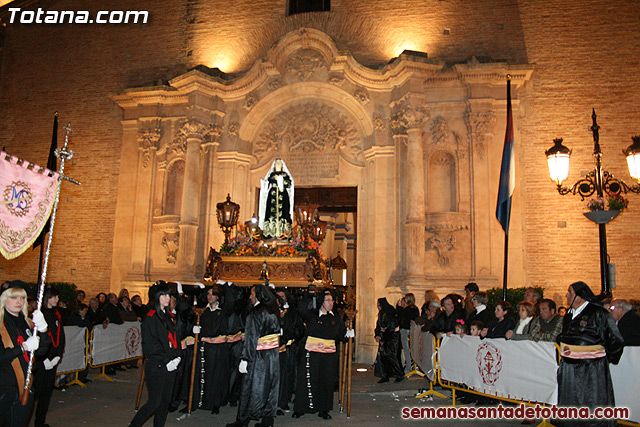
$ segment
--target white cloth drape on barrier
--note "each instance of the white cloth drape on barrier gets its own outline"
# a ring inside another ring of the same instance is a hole
[[[637,393],[638,385],[640,382],[640,347],[625,347],[620,362],[616,365],[611,364],[610,369],[614,390],[616,407],[627,407],[630,411],[630,416],[628,419],[635,422],[640,422],[640,399]]]
[[[57,368],[57,373],[62,373],[80,370],[84,369],[86,366],[86,340],[87,328],[75,326],[64,326],[65,340],[65,345],[64,354]]]
[[[453,335],[442,339],[439,351],[439,359],[442,379],[464,384],[480,392],[506,398],[528,400],[553,404],[557,404],[557,362],[555,346],[551,342],[509,341],[502,339],[491,339],[481,340],[477,337]]]
[[[421,331],[421,326],[416,324],[414,321],[411,321],[411,354],[414,361],[422,372],[426,374],[427,378],[431,381],[434,381],[435,377],[435,368],[434,358],[435,354],[434,349],[434,337],[431,333]]]
[[[109,324],[107,328],[103,328],[100,326],[94,328],[93,333],[91,356],[91,365],[96,366],[136,357],[142,356],[141,335],[140,322],[126,322],[121,325]]]

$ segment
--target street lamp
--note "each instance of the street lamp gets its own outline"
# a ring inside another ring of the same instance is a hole
[[[217,217],[219,224],[221,228],[225,234],[225,244],[227,244],[229,240],[229,236],[232,230],[236,225],[238,221],[239,211],[240,206],[236,203],[232,202],[229,193],[225,202],[217,203],[216,207]]]
[[[601,160],[602,154],[599,142],[599,127],[597,123],[595,109],[593,109],[591,130],[593,134],[594,144],[593,156],[595,161],[595,168],[584,177],[576,182],[570,187],[563,186],[562,182],[568,177],[570,161],[571,150],[562,144],[562,138],[554,139],[554,146],[545,152],[548,162],[550,177],[556,183],[558,192],[562,195],[572,194],[580,196],[582,200],[595,194],[599,197],[618,195],[629,192],[640,193],[640,185],[630,186],[618,179],[608,172],[602,169]],[[611,297],[606,239],[606,224],[614,218],[609,217],[609,219],[593,220],[599,225],[601,281],[601,298]],[[626,156],[631,176],[640,181],[640,135],[633,137],[634,143],[623,152]]]

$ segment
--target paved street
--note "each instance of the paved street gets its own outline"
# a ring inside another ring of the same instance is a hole
[[[416,377],[397,383],[378,384],[370,369],[364,373],[355,372],[355,368],[365,366],[354,366],[351,418],[347,418],[346,413],[339,413],[336,394],[335,409],[331,414],[334,418],[329,421],[322,420],[314,414],[308,414],[299,419],[291,419],[291,412],[276,418],[275,425],[318,426],[337,426],[356,425],[361,426],[392,425],[399,422],[412,422],[401,419],[401,411],[403,407],[445,406],[451,403],[450,399],[435,398],[431,401],[427,399],[415,399],[413,396],[419,388],[426,387],[426,381]],[[119,372],[113,378],[115,382],[109,382],[104,379],[97,379],[84,388],[73,386],[64,391],[54,390],[47,422],[53,427],[86,425],[95,426],[126,426],[135,414],[134,407],[140,373],[140,369]],[[195,411],[188,415],[177,412],[169,414],[166,426],[222,426],[235,420],[236,408],[227,407],[221,408],[220,414],[214,415],[204,411]],[[520,426],[520,420],[473,420],[474,425],[487,426]],[[467,424],[471,421],[453,420],[431,421],[442,427]],[[142,399],[142,405],[146,400],[146,390]],[[98,370],[91,370],[93,375],[97,375]],[[450,392],[437,389],[449,396]],[[152,426],[152,419],[146,425]]]

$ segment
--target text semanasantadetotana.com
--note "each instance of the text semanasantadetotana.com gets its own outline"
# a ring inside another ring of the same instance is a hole
[[[65,11],[49,10],[43,10],[41,7],[36,10],[25,10],[15,7],[11,7],[7,10],[11,13],[8,23],[33,24],[118,24],[139,23],[146,24],[149,16],[149,11],[120,11],[116,10],[112,11],[102,10],[96,12],[95,17],[88,11],[84,10],[75,11],[63,10]]]
[[[629,408],[607,407],[598,407],[592,411],[586,407],[558,407],[554,405],[548,407],[539,405],[533,406],[520,405],[515,407],[505,407],[501,404],[495,407],[407,407],[401,408],[402,419],[528,419],[629,419]]]

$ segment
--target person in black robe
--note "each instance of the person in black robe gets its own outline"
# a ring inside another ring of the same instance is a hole
[[[375,330],[375,338],[379,345],[377,357],[375,363],[374,375],[380,378],[379,383],[388,382],[390,377],[395,377],[397,382],[403,381],[404,374],[401,362],[401,348],[399,321],[396,311],[388,302],[386,298],[378,298],[378,308],[379,312]]]
[[[229,298],[225,297],[233,309],[228,318],[227,329],[228,327],[228,337],[227,342],[229,346],[229,402],[231,407],[236,407],[240,399],[242,388],[242,380],[243,376],[238,369],[242,356],[244,341],[244,334],[245,322],[248,311],[246,288],[242,289],[230,283],[227,289]]]
[[[307,333],[298,367],[293,418],[300,418],[303,414],[317,412],[319,417],[326,419],[332,418],[329,412],[333,409],[333,392],[338,373],[338,353],[336,352],[337,342],[346,340],[347,335],[353,337],[353,330],[347,331],[343,321],[338,315],[333,313],[334,301],[333,295],[328,291],[324,291],[314,305],[313,298],[301,301],[299,312],[307,326]]]
[[[42,427],[46,426],[46,417],[54,387],[56,374],[57,366],[64,352],[65,344],[65,336],[62,315],[58,309],[59,291],[51,287],[45,290],[43,300],[43,314],[48,326],[47,336],[41,343],[40,356],[37,355],[34,366],[34,388],[36,404],[34,425],[37,427]]]
[[[214,414],[219,414],[219,408],[228,404],[229,398],[229,346],[227,342],[228,326],[228,317],[233,308],[231,301],[222,303],[219,293],[215,292],[213,288],[209,288],[206,293],[207,305],[201,316],[200,323],[200,343],[196,360],[196,381],[194,381],[194,393],[193,408],[209,410]]]
[[[30,412],[33,401],[32,393],[28,392],[26,404],[22,405],[20,398],[23,392],[29,360],[31,351],[35,351],[35,356],[40,357],[40,339],[45,336],[48,326],[41,311],[37,310],[33,312],[34,321],[28,318],[27,311],[27,284],[21,281],[17,280],[3,283],[0,299],[0,425],[15,426],[27,426]],[[37,335],[32,337],[33,323],[36,325]]]
[[[252,307],[246,319],[245,330],[245,340],[239,370],[244,376],[236,421],[226,425],[232,427],[248,426],[250,420],[263,420],[255,426],[263,427],[272,426],[277,409],[279,385],[279,357],[278,353],[280,328],[277,305],[273,293],[264,285],[253,285],[249,299]]]
[[[165,424],[172,397],[177,368],[181,360],[181,350],[188,344],[181,342],[181,337],[176,329],[176,323],[175,316],[168,310],[171,299],[169,286],[163,281],[158,281],[149,289],[149,300],[153,302],[154,309],[149,311],[143,321],[141,327],[143,353],[146,359],[145,366],[145,378],[148,394],[148,400],[140,409],[130,423],[130,427],[138,427],[143,425],[149,417],[154,416],[154,426],[159,427]]]
[[[617,364],[623,352],[623,339],[612,316],[600,304],[586,283],[579,281],[570,285],[566,296],[570,309],[564,317],[562,333],[558,337],[562,356],[558,372],[558,406],[569,407],[588,407],[592,410],[597,407],[615,407],[613,387],[609,369],[609,363]],[[559,426],[617,426],[617,420],[563,420],[553,423]]]
[[[280,338],[279,358],[280,362],[280,385],[277,415],[284,415],[284,411],[289,410],[289,402],[293,393],[292,384],[295,385],[295,377],[296,353],[293,344],[300,340],[304,335],[304,325],[293,303],[289,304],[290,296],[285,290],[279,290],[276,292],[280,313],[280,320],[282,331]],[[293,376],[294,381],[291,381]]]

